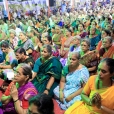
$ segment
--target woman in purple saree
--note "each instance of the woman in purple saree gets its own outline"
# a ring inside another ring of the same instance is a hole
[[[32,78],[32,71],[30,66],[26,64],[19,64],[17,68],[16,67],[15,76],[13,82],[10,83],[10,84],[3,95],[1,100],[3,104],[3,106],[0,110],[0,114],[26,114],[29,106],[28,101],[30,98],[36,95],[37,95],[37,91],[34,86],[31,82],[28,82],[28,80]]]

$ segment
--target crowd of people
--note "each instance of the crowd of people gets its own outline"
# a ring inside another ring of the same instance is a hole
[[[0,109],[0,114],[58,114],[54,112],[54,105],[53,101],[56,101],[64,114],[114,114],[114,97],[113,93],[114,89],[114,26],[114,5],[111,3],[106,3],[105,5],[99,4],[93,8],[87,8],[84,10],[86,6],[80,9],[70,9],[70,11],[66,11],[62,12],[58,9],[56,12],[46,13],[42,8],[39,15],[27,15],[27,18],[22,17],[10,18],[10,20],[4,19],[0,19],[0,76],[4,81],[3,85],[0,90],[1,90],[3,94],[1,98]]]

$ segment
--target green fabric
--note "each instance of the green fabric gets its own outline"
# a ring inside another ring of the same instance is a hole
[[[32,82],[35,86],[39,93],[43,93],[46,88],[48,82],[51,76],[54,76],[55,80],[51,88],[50,87],[50,92],[49,93],[52,97],[53,93],[53,90],[59,83],[61,76],[62,65],[61,64],[58,58],[54,57],[52,57],[52,58],[46,61],[46,62],[39,66],[39,69],[37,75],[33,81]]]
[[[65,76],[69,73],[68,66],[65,66],[62,71],[62,76],[67,77]]]
[[[70,25],[73,27],[77,26],[76,25],[76,21],[75,21]]]

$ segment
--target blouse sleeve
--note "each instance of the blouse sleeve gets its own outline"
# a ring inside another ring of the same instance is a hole
[[[86,83],[88,81],[89,77],[89,72],[87,68],[86,67],[82,69],[81,74],[81,83]]]
[[[38,58],[35,63],[34,66],[33,71],[37,73],[39,70],[40,65],[42,64],[40,60],[40,58]]]
[[[86,95],[89,95],[92,89],[94,82],[95,76],[91,76],[87,82],[83,90]]]
[[[35,92],[29,91],[23,96],[23,100],[21,102],[21,107],[24,109],[28,109],[29,105],[29,99],[32,98],[32,97],[37,95],[37,93]]]
[[[63,75],[65,78],[68,73],[68,66],[64,66],[66,67],[63,67],[62,73],[62,77]]]

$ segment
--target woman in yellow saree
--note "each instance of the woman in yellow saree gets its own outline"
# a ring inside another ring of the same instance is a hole
[[[100,63],[98,67],[98,75],[91,76],[88,81],[86,85],[83,90],[82,95],[81,93],[82,101],[75,102],[73,105],[66,110],[65,114],[114,114],[114,84],[114,80],[113,82],[112,78],[114,75],[114,60],[110,58],[104,58]]]

